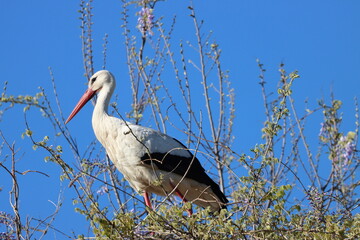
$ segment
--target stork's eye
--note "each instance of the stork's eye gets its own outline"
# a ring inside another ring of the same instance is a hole
[[[96,81],[97,77],[97,76],[90,79],[92,85],[95,81]]]

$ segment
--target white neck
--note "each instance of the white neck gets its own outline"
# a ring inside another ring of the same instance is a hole
[[[105,84],[99,92],[98,91],[97,99],[93,113],[92,119],[93,127],[95,122],[99,124],[100,123],[104,120],[104,118],[108,117],[108,108],[110,100],[114,90],[112,86],[109,84]]]

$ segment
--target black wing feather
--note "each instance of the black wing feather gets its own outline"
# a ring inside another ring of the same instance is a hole
[[[188,151],[191,157],[186,157],[172,154],[167,152],[166,153],[158,152],[154,152],[149,154],[145,154],[141,159],[142,162],[146,164],[154,164],[161,170],[168,172],[172,172],[191,179],[211,187],[212,190],[216,195],[223,203],[227,203],[228,201],[226,197],[220,189],[218,185],[207,175],[204,169],[201,165],[199,161],[190,151],[186,150],[186,147],[182,143],[175,139],[184,149],[184,151]]]

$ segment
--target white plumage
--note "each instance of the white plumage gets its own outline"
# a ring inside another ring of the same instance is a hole
[[[151,204],[147,193],[153,193],[164,196],[171,193],[175,193],[185,201],[190,201],[202,207],[210,207],[212,211],[217,211],[224,207],[228,201],[218,186],[205,172],[197,158],[182,144],[174,138],[153,129],[133,124],[108,115],[108,108],[109,102],[115,88],[115,80],[112,74],[104,69],[94,74],[89,81],[88,89],[78,103],[66,121],[66,123],[70,121],[91,98],[97,93],[98,98],[93,112],[92,121],[92,125],[96,136],[105,149],[109,157],[119,171],[123,174],[125,178],[136,191],[143,194],[145,199],[146,205],[151,208]]]

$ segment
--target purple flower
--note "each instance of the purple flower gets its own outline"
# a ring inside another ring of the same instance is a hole
[[[154,234],[150,231],[141,229],[142,228],[138,227],[136,228],[134,233],[139,236],[144,236],[150,235]]]
[[[343,156],[345,160],[345,163],[343,164],[348,164],[349,161],[352,155],[355,150],[355,143],[354,145],[353,141],[348,141],[345,145],[345,147],[343,149]]]
[[[14,221],[14,217],[11,215],[5,212],[1,211],[0,212],[0,224],[9,225],[11,225]]]
[[[13,216],[5,212],[1,211],[0,212],[0,225],[5,225],[5,228],[8,229],[12,229],[15,220]],[[14,235],[8,230],[7,232],[0,232],[0,239],[3,240],[12,240],[16,239]]]
[[[320,137],[324,135],[326,130],[325,129],[325,123],[321,122],[323,123],[320,124],[321,126],[319,134],[319,138]]]
[[[350,133],[349,131],[348,136],[341,136],[340,139],[337,144],[337,149],[336,151],[338,156],[339,156],[343,159],[342,166],[346,168],[349,164],[351,164],[350,160],[353,154],[356,150],[356,147],[354,141],[354,135],[351,131]]]
[[[105,185],[103,186],[99,189],[98,189],[96,193],[99,195],[104,195],[104,194],[109,192],[109,190],[107,186]]]
[[[146,34],[153,35],[152,29],[154,25],[153,20],[154,22],[154,16],[152,13],[153,11],[154,10],[146,7],[144,7],[136,14],[139,15],[137,27],[144,36]]]
[[[313,208],[318,214],[321,213],[323,207],[324,199],[324,198],[326,194],[324,193],[319,192],[319,190],[315,187],[311,186],[307,193],[307,199],[309,200],[310,204]]]
[[[3,240],[14,240],[16,239],[15,236],[12,235],[6,232],[0,232],[0,239]]]

